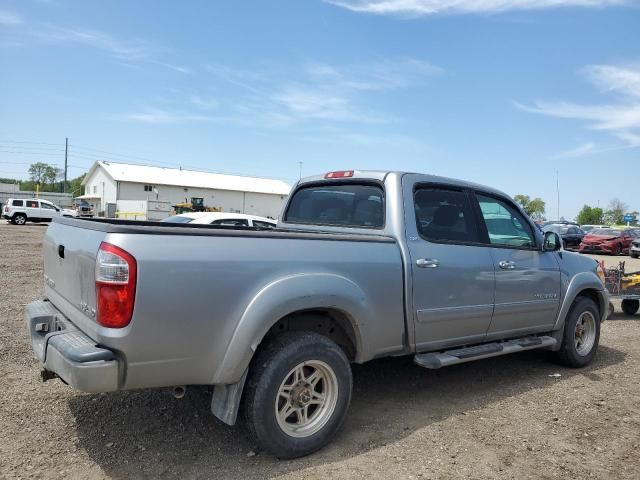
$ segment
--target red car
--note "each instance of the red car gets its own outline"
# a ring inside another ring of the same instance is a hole
[[[579,253],[605,253],[613,255],[618,255],[621,253],[628,253],[632,241],[639,236],[640,231],[635,229],[597,228],[588,232],[584,237],[579,247]]]

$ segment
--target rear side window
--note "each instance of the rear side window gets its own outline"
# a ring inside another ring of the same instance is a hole
[[[22,207],[24,206],[23,200],[13,200],[11,204],[13,205],[11,206]]]
[[[340,185],[320,185],[301,188],[295,192],[289,205],[285,218],[286,222],[308,224],[368,228],[382,228],[384,224],[384,198],[382,188],[376,185],[362,184],[342,184]]]
[[[464,243],[479,243],[479,237],[471,206],[467,194],[463,191],[434,188],[418,188],[414,195],[417,228],[420,235],[430,241],[439,242]]]

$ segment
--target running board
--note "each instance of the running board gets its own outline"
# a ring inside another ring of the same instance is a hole
[[[488,343],[475,346],[449,350],[442,352],[433,352],[420,354],[416,354],[413,361],[419,366],[430,369],[436,369],[447,366],[487,358],[534,349],[549,347],[557,344],[557,340],[549,336],[530,336],[522,338],[501,342]]]

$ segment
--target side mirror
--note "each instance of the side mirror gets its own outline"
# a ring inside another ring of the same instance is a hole
[[[556,232],[548,231],[544,233],[543,247],[543,251],[556,251],[560,250],[562,246],[562,242],[560,236]]]

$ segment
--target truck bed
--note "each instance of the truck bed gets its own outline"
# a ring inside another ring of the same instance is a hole
[[[45,296],[64,317],[99,346],[112,350],[119,361],[119,388],[128,389],[190,384],[234,383],[239,380],[256,344],[279,319],[309,307],[346,312],[355,317],[356,325],[367,326],[357,334],[359,343],[357,362],[404,349],[405,329],[403,264],[399,246],[394,238],[382,235],[327,233],[280,229],[266,230],[247,228],[98,219],[56,218],[48,228],[44,241]],[[125,328],[108,328],[96,323],[95,261],[98,249],[104,241],[128,252],[137,261],[137,283],[132,321]],[[221,367],[232,358],[233,369]],[[241,338],[241,349],[233,342]]]

